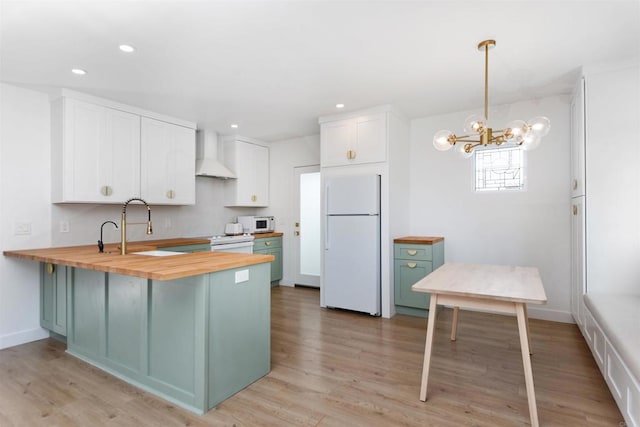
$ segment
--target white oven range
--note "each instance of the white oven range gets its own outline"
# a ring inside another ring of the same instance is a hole
[[[212,251],[244,253],[253,254],[254,236],[250,235],[240,235],[232,236],[218,235],[210,238]]]

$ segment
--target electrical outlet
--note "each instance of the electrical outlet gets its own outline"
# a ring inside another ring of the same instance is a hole
[[[61,220],[59,223],[59,231],[62,233],[68,233],[69,231],[69,222],[65,220]]]
[[[249,270],[241,270],[236,272],[235,273],[235,283],[240,283],[245,282],[249,280]]]
[[[30,235],[31,233],[31,223],[29,222],[16,222],[15,225],[14,230],[14,234],[17,235]]]

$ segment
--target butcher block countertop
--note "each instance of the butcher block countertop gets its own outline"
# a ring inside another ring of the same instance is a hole
[[[264,255],[221,252],[203,252],[187,253],[171,256],[159,256],[137,255],[131,252],[146,251],[164,247],[208,243],[209,238],[178,238],[174,239],[152,240],[140,242],[128,242],[127,248],[129,253],[123,256],[119,252],[119,243],[105,244],[104,253],[99,253],[96,245],[6,251],[2,252],[5,256],[106,272],[158,280],[170,280],[269,262],[275,259],[273,255]]]
[[[439,242],[444,241],[444,237],[422,236],[407,236],[403,237],[394,239],[394,243],[422,244],[434,244]]]
[[[280,232],[271,232],[269,233],[258,233],[254,234],[255,239],[265,238],[276,237],[282,237],[284,233]]]

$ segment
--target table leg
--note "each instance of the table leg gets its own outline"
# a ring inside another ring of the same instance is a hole
[[[431,357],[435,328],[437,305],[437,294],[431,294],[428,321],[423,365],[422,378],[421,382],[420,399],[422,401],[426,401],[427,397],[427,386],[430,367]]]
[[[456,340],[457,330],[458,319],[459,307],[455,306],[457,307],[454,307],[452,323],[451,336],[451,341],[455,341]]]
[[[528,340],[529,350],[529,354],[532,355],[533,353],[530,331],[529,326],[528,316],[527,305],[523,303],[524,317],[525,315],[526,324],[526,328]]]
[[[531,423],[532,427],[539,427],[537,410],[534,387],[531,360],[529,349],[529,337],[527,323],[525,303],[515,303],[516,314],[517,316],[520,340],[522,357],[523,361],[525,380],[529,408]]]

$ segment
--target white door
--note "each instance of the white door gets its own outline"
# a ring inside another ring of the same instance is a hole
[[[295,205],[297,209],[297,214],[295,223],[294,240],[295,273],[294,280],[296,284],[308,286],[319,287],[320,277],[321,240],[320,242],[321,224],[320,199],[321,201],[320,168],[316,166],[294,167],[295,197]]]

